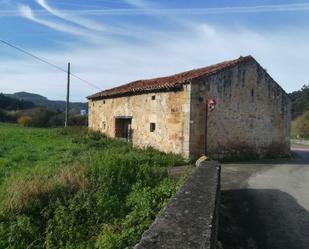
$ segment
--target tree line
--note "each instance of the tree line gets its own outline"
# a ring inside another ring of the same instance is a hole
[[[30,109],[35,107],[35,104],[29,101],[20,100],[15,98],[12,98],[7,96],[2,93],[0,93],[0,109],[5,110],[13,111],[20,110]]]
[[[0,122],[5,122],[18,123],[25,126],[42,127],[53,127],[62,126],[64,123],[64,112],[58,111],[53,111],[49,109],[45,106],[39,106],[30,101],[20,100],[16,98],[9,97],[2,93],[0,93]],[[87,116],[82,116],[75,112],[70,112],[69,124],[76,126],[87,126]]]

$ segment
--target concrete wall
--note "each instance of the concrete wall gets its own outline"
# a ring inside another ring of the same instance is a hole
[[[189,157],[189,139],[190,93],[190,85],[184,85],[183,90],[175,92],[161,92],[122,97],[89,101],[89,127],[94,130],[100,131],[111,137],[115,137],[115,117],[120,116],[132,116],[132,141],[134,145],[142,147],[150,146],[155,148],[164,152],[171,152],[183,155]],[[156,123],[156,130],[150,133],[150,123]],[[155,96],[155,100],[152,100],[152,96]]]
[[[134,249],[214,249],[216,245],[217,237],[219,200],[220,194],[220,165],[215,162],[202,162],[198,168],[193,173],[185,184],[167,206],[160,216],[155,221],[149,229],[144,233],[140,242]]]
[[[210,97],[216,99],[217,105],[214,111],[208,114],[208,123],[207,146],[208,153],[216,158],[228,157],[237,155],[246,154],[289,153],[290,149],[290,136],[291,104],[287,95],[275,81],[253,60],[241,63],[231,68],[212,76],[192,80],[191,101],[190,154],[196,157],[204,153],[204,140],[206,100]]]

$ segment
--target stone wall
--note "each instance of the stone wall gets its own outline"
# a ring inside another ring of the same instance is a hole
[[[203,154],[205,148],[204,144],[205,136],[206,102],[209,97],[216,99],[217,103],[215,110],[208,114],[207,153],[217,158],[254,154],[285,153],[290,153],[290,136],[291,104],[288,96],[282,89],[255,60],[251,60],[237,65],[212,76],[196,79],[192,81],[191,108],[190,147],[190,155],[197,156]]]
[[[106,99],[94,100],[89,100],[89,128],[102,132],[111,137],[115,137],[115,118],[118,116],[128,116],[132,117],[132,141],[134,145],[142,147],[150,146],[164,152],[171,152],[183,155],[189,157],[189,139],[190,93],[190,85],[184,85],[183,90],[174,92],[161,92]],[[154,132],[150,132],[150,123],[156,123],[156,128]]]
[[[160,216],[155,221],[149,229],[144,233],[140,242],[134,249],[214,249],[217,241],[218,217],[218,212],[220,196],[220,165],[216,162],[202,162],[199,166],[192,174],[185,184],[167,206]]]
[[[210,76],[204,76],[194,79],[189,83],[184,85],[182,90],[174,92],[161,92],[144,94],[106,99],[89,100],[89,127],[102,132],[111,137],[115,137],[115,117],[120,116],[132,116],[132,124],[133,144],[142,147],[150,146],[165,152],[171,152],[194,158],[201,156],[205,151],[205,143],[206,103],[208,98],[214,98],[217,102],[216,109],[207,116],[207,154],[216,159],[239,156],[276,155],[290,153],[291,102],[288,96],[283,90],[256,61],[252,59],[238,64]],[[156,123],[156,132],[150,132],[150,123]]]

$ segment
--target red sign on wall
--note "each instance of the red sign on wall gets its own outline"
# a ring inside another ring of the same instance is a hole
[[[216,100],[212,98],[209,98],[207,102],[208,107],[208,111],[210,112],[213,111],[216,105]]]

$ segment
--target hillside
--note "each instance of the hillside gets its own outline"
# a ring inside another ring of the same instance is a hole
[[[35,105],[34,103],[30,101],[22,100],[11,97],[5,95],[0,93],[0,109],[5,110],[11,111],[12,110],[20,110],[29,109],[35,107]]]
[[[16,92],[18,93],[10,94],[6,94],[6,95],[20,100],[29,101],[33,103],[37,106],[43,106],[47,108],[52,111],[58,111],[62,112],[65,110],[66,102],[64,101],[58,101],[50,100],[45,97],[38,94],[36,94],[25,92]],[[82,109],[87,109],[87,103],[77,102],[70,102],[70,108],[71,112],[72,110],[78,113]]]

